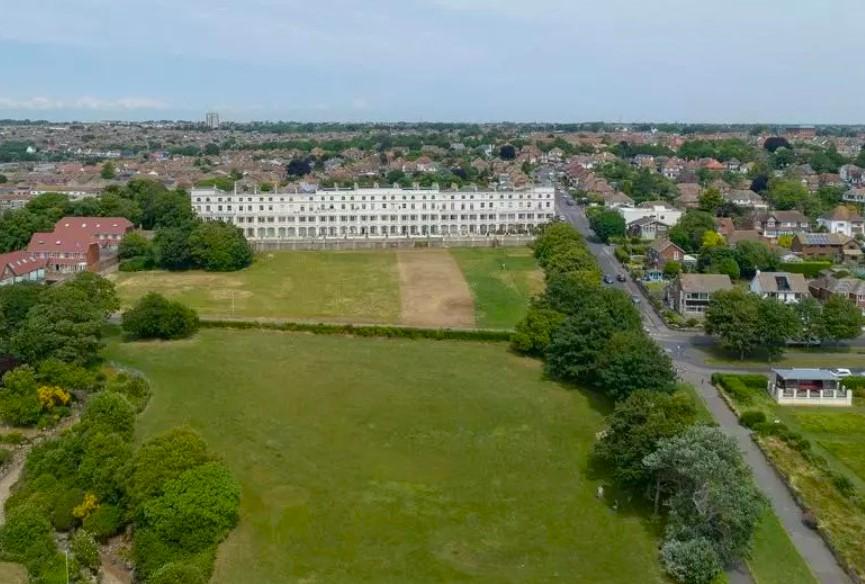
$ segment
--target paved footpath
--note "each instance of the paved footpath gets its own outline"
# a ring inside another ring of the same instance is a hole
[[[705,356],[691,346],[693,336],[671,330],[660,319],[635,285],[629,281],[619,286],[634,296],[642,298],[640,306],[646,332],[670,353],[681,379],[694,386],[723,432],[735,440],[752,472],[757,485],[766,496],[797,550],[820,582],[824,584],[851,584],[851,580],[838,563],[821,536],[815,531],[804,525],[802,512],[786,485],[779,477],[771,464],[753,441],[748,430],[740,425],[736,416],[711,384],[711,373],[717,369],[705,366]],[[622,271],[609,247],[590,242],[589,246],[605,273],[611,275]],[[568,207],[559,202],[561,213],[585,236],[590,236],[591,232],[584,214],[576,207]],[[745,567],[728,570],[730,584],[748,584],[754,581]]]

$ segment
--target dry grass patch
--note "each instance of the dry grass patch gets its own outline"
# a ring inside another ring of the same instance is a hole
[[[425,250],[421,251],[397,251],[401,302],[401,322],[406,325],[444,327],[471,327],[475,325],[474,304],[471,292],[458,264],[447,250]]]

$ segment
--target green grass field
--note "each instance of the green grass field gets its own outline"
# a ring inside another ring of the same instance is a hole
[[[865,486],[865,407],[858,399],[855,407],[842,409],[816,408],[796,409],[788,408],[787,415],[794,421],[790,425],[798,429],[858,477],[861,486]]]
[[[246,317],[311,319],[376,323],[398,323],[400,307],[398,278],[395,254],[386,252],[286,252],[258,255],[254,264],[246,270],[232,273],[209,273],[198,271],[175,273],[157,271],[118,274],[116,282],[123,306],[130,306],[147,292],[155,291],[182,302],[207,315]]]
[[[623,500],[617,511],[595,497],[596,483],[587,468],[588,454],[607,408],[586,394],[543,380],[539,362],[510,355],[505,345],[462,342],[365,339],[255,331],[203,331],[192,340],[169,343],[110,344],[107,358],[144,372],[153,382],[154,397],[137,424],[140,440],[181,424],[197,429],[232,468],[243,485],[240,524],[221,548],[213,581],[218,584],[305,582],[524,582],[661,583],[656,527]]]
[[[764,515],[755,534],[752,555],[747,563],[756,584],[817,584],[817,581],[806,564],[793,545],[787,533],[774,513],[767,511]]]
[[[450,250],[456,259],[472,291],[475,302],[476,324],[482,328],[511,328],[525,316],[531,298],[544,290],[543,274],[539,269],[530,249],[526,248],[466,248]]]
[[[815,367],[819,368],[854,367],[865,361],[865,348],[855,347],[846,349],[828,347],[812,350],[787,350],[780,359],[770,362],[763,360],[738,360],[733,356],[724,354],[717,350],[707,351],[708,357],[706,361],[707,365],[729,366],[741,369],[758,369],[764,372],[768,366],[781,368],[794,367]]]
[[[159,271],[116,274],[115,279],[123,306],[128,307],[147,292],[154,291],[187,304],[206,316],[367,323],[404,324],[401,312],[401,294],[407,292],[400,287],[398,254],[392,250],[338,252],[280,252],[259,254],[251,268],[235,273],[210,273],[195,271],[174,273]],[[511,328],[525,315],[531,296],[543,290],[543,276],[528,248],[478,248],[448,250],[459,265],[436,284],[450,290],[469,287],[471,298],[466,291],[466,305],[474,302],[475,326],[486,328]],[[429,311],[441,310],[435,291],[430,291],[426,283],[418,281],[413,292],[429,305]],[[430,262],[441,261],[439,250],[416,250],[411,252],[416,259],[429,252]],[[423,312],[426,308],[415,301],[414,309]]]

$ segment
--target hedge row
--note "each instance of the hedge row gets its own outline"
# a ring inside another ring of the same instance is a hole
[[[512,331],[506,330],[471,330],[435,329],[378,325],[362,325],[290,322],[269,322],[230,320],[204,320],[200,322],[200,328],[259,329],[295,332],[305,332],[324,335],[348,335],[362,337],[374,337],[420,339],[496,342],[510,342]]]
[[[746,405],[752,403],[754,395],[761,391],[765,391],[767,386],[767,379],[765,376],[756,374],[744,375],[731,375],[716,373],[712,375],[712,383],[719,385],[739,404]]]
[[[832,261],[812,261],[810,262],[791,262],[781,263],[779,267],[779,271],[784,271],[792,273],[799,273],[804,275],[809,278],[814,278],[818,277],[821,271],[832,267]]]

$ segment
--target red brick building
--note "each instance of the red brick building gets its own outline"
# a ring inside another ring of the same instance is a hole
[[[100,250],[99,245],[93,236],[79,231],[71,231],[64,233],[34,233],[26,251],[32,258],[46,260],[46,269],[50,280],[51,275],[70,274],[97,270],[100,258]]]
[[[115,252],[124,235],[133,229],[133,225],[128,219],[120,217],[64,217],[55,224],[55,233],[62,234],[86,234],[91,236],[98,242],[100,248]]]

